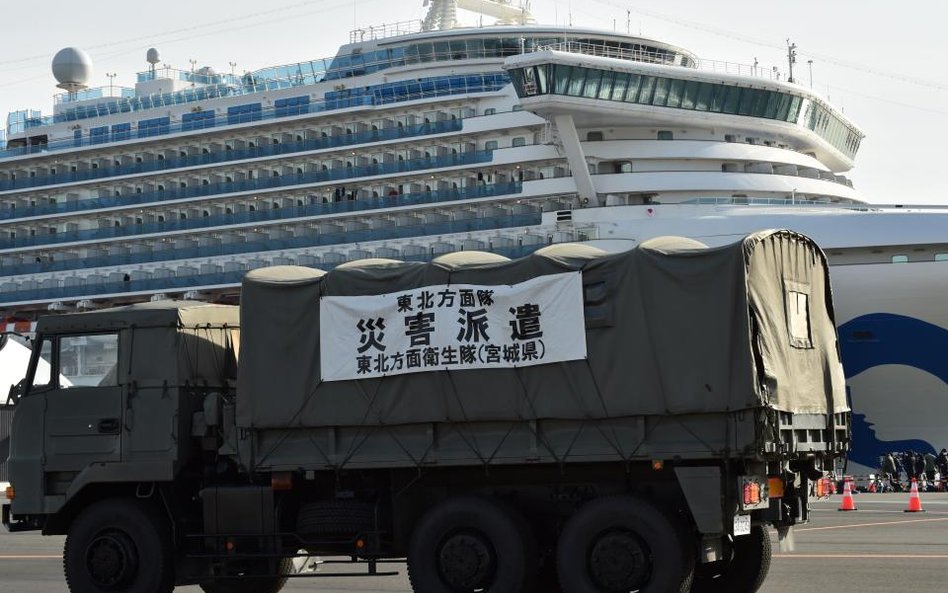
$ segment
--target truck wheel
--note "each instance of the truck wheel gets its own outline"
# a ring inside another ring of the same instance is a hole
[[[757,593],[768,573],[771,562],[772,548],[770,539],[764,527],[759,525],[753,527],[750,535],[735,537],[732,559],[725,562],[718,562],[701,565],[696,568],[692,593]]]
[[[274,577],[255,577],[242,580],[229,578],[201,583],[200,587],[206,593],[278,593],[284,586],[289,578],[285,576],[276,576]],[[287,575],[293,572],[292,558],[285,558],[280,560],[277,566],[278,575]],[[269,566],[265,561],[256,566],[252,566],[240,573],[245,575],[264,574],[269,572]]]
[[[111,499],[101,501],[85,509],[71,525],[64,547],[64,571],[67,584],[71,593],[170,593],[173,588],[173,565],[171,539],[167,524],[156,513],[142,503],[126,499]]]
[[[529,593],[533,591],[537,570],[537,558],[536,545],[532,531],[518,512],[496,499],[476,496],[459,496],[442,502],[424,515],[414,529],[408,551],[408,574],[414,593],[472,593],[479,590],[488,593]]]
[[[694,566],[693,557],[683,540],[679,526],[654,504],[633,496],[616,496],[596,499],[583,506],[567,523],[559,538],[557,558],[560,583],[565,593],[626,593],[633,590],[642,593],[685,593],[690,589]]]

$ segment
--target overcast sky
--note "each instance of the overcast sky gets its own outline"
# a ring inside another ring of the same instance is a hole
[[[773,0],[766,2],[743,0],[696,0],[623,2],[619,0],[533,0],[533,11],[540,22],[626,31],[629,9],[632,33],[680,45],[702,58],[779,67],[786,72],[786,39],[798,45],[795,75],[798,82],[809,86],[811,59],[813,88],[842,110],[866,135],[850,176],[863,196],[873,203],[948,204],[942,176],[947,167],[944,144],[948,143],[948,36],[943,32],[948,3],[932,0],[904,4],[874,0]],[[192,59],[226,73],[234,61],[236,72],[331,56],[353,28],[424,17],[422,0],[261,0],[131,2],[124,0],[69,1],[51,0],[32,13],[22,10],[5,12],[4,50],[0,55],[0,112],[30,108],[52,113],[52,95],[58,92],[49,65],[54,52],[69,45],[84,48],[95,62],[91,86],[108,86],[107,73],[116,73],[115,85],[134,86],[136,72],[146,70],[145,51],[153,46],[160,50],[162,62],[187,70]]]

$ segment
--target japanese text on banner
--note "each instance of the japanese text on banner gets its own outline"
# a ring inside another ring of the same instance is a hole
[[[378,296],[333,296],[320,298],[320,351],[322,380],[334,381],[439,370],[457,370],[530,366],[585,358],[586,350],[581,273],[572,272],[538,277],[519,284],[495,286],[471,285],[434,285]]]

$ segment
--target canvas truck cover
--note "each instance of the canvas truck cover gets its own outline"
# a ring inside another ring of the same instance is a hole
[[[624,253],[606,254],[582,245],[551,246],[516,261],[474,251],[451,254],[423,264],[371,259],[345,264],[330,272],[286,266],[253,270],[244,279],[241,298],[241,348],[238,374],[237,425],[256,429],[544,419],[565,420],[714,413],[764,407],[795,413],[834,413],[847,410],[825,257],[809,238],[789,231],[764,231],[727,246],[712,249],[685,239],[656,239]]]
[[[121,384],[134,380],[139,389],[151,387],[159,388],[195,385],[226,388],[234,373],[232,342],[239,339],[239,312],[237,307],[185,301],[159,301],[88,312],[44,317],[38,322],[37,331],[41,333],[69,333],[122,332],[124,336],[127,361],[123,367],[126,371],[117,377],[117,382]]]

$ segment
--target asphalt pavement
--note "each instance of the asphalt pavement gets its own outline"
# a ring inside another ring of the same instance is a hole
[[[905,590],[928,593],[943,590],[948,573],[948,493],[922,493],[923,513],[904,513],[908,499],[908,494],[863,494],[855,495],[857,512],[838,512],[839,496],[813,503],[812,523],[795,529],[795,551],[779,551],[775,542],[772,569],[760,593],[811,593],[816,590],[836,593],[878,593]],[[33,533],[11,534],[0,531],[0,593],[66,593],[62,572],[61,556],[63,537],[41,537]],[[398,577],[364,577],[291,580],[284,592],[353,593],[410,593],[403,565],[383,568],[402,571]],[[199,587],[182,587],[175,593],[201,593]]]

